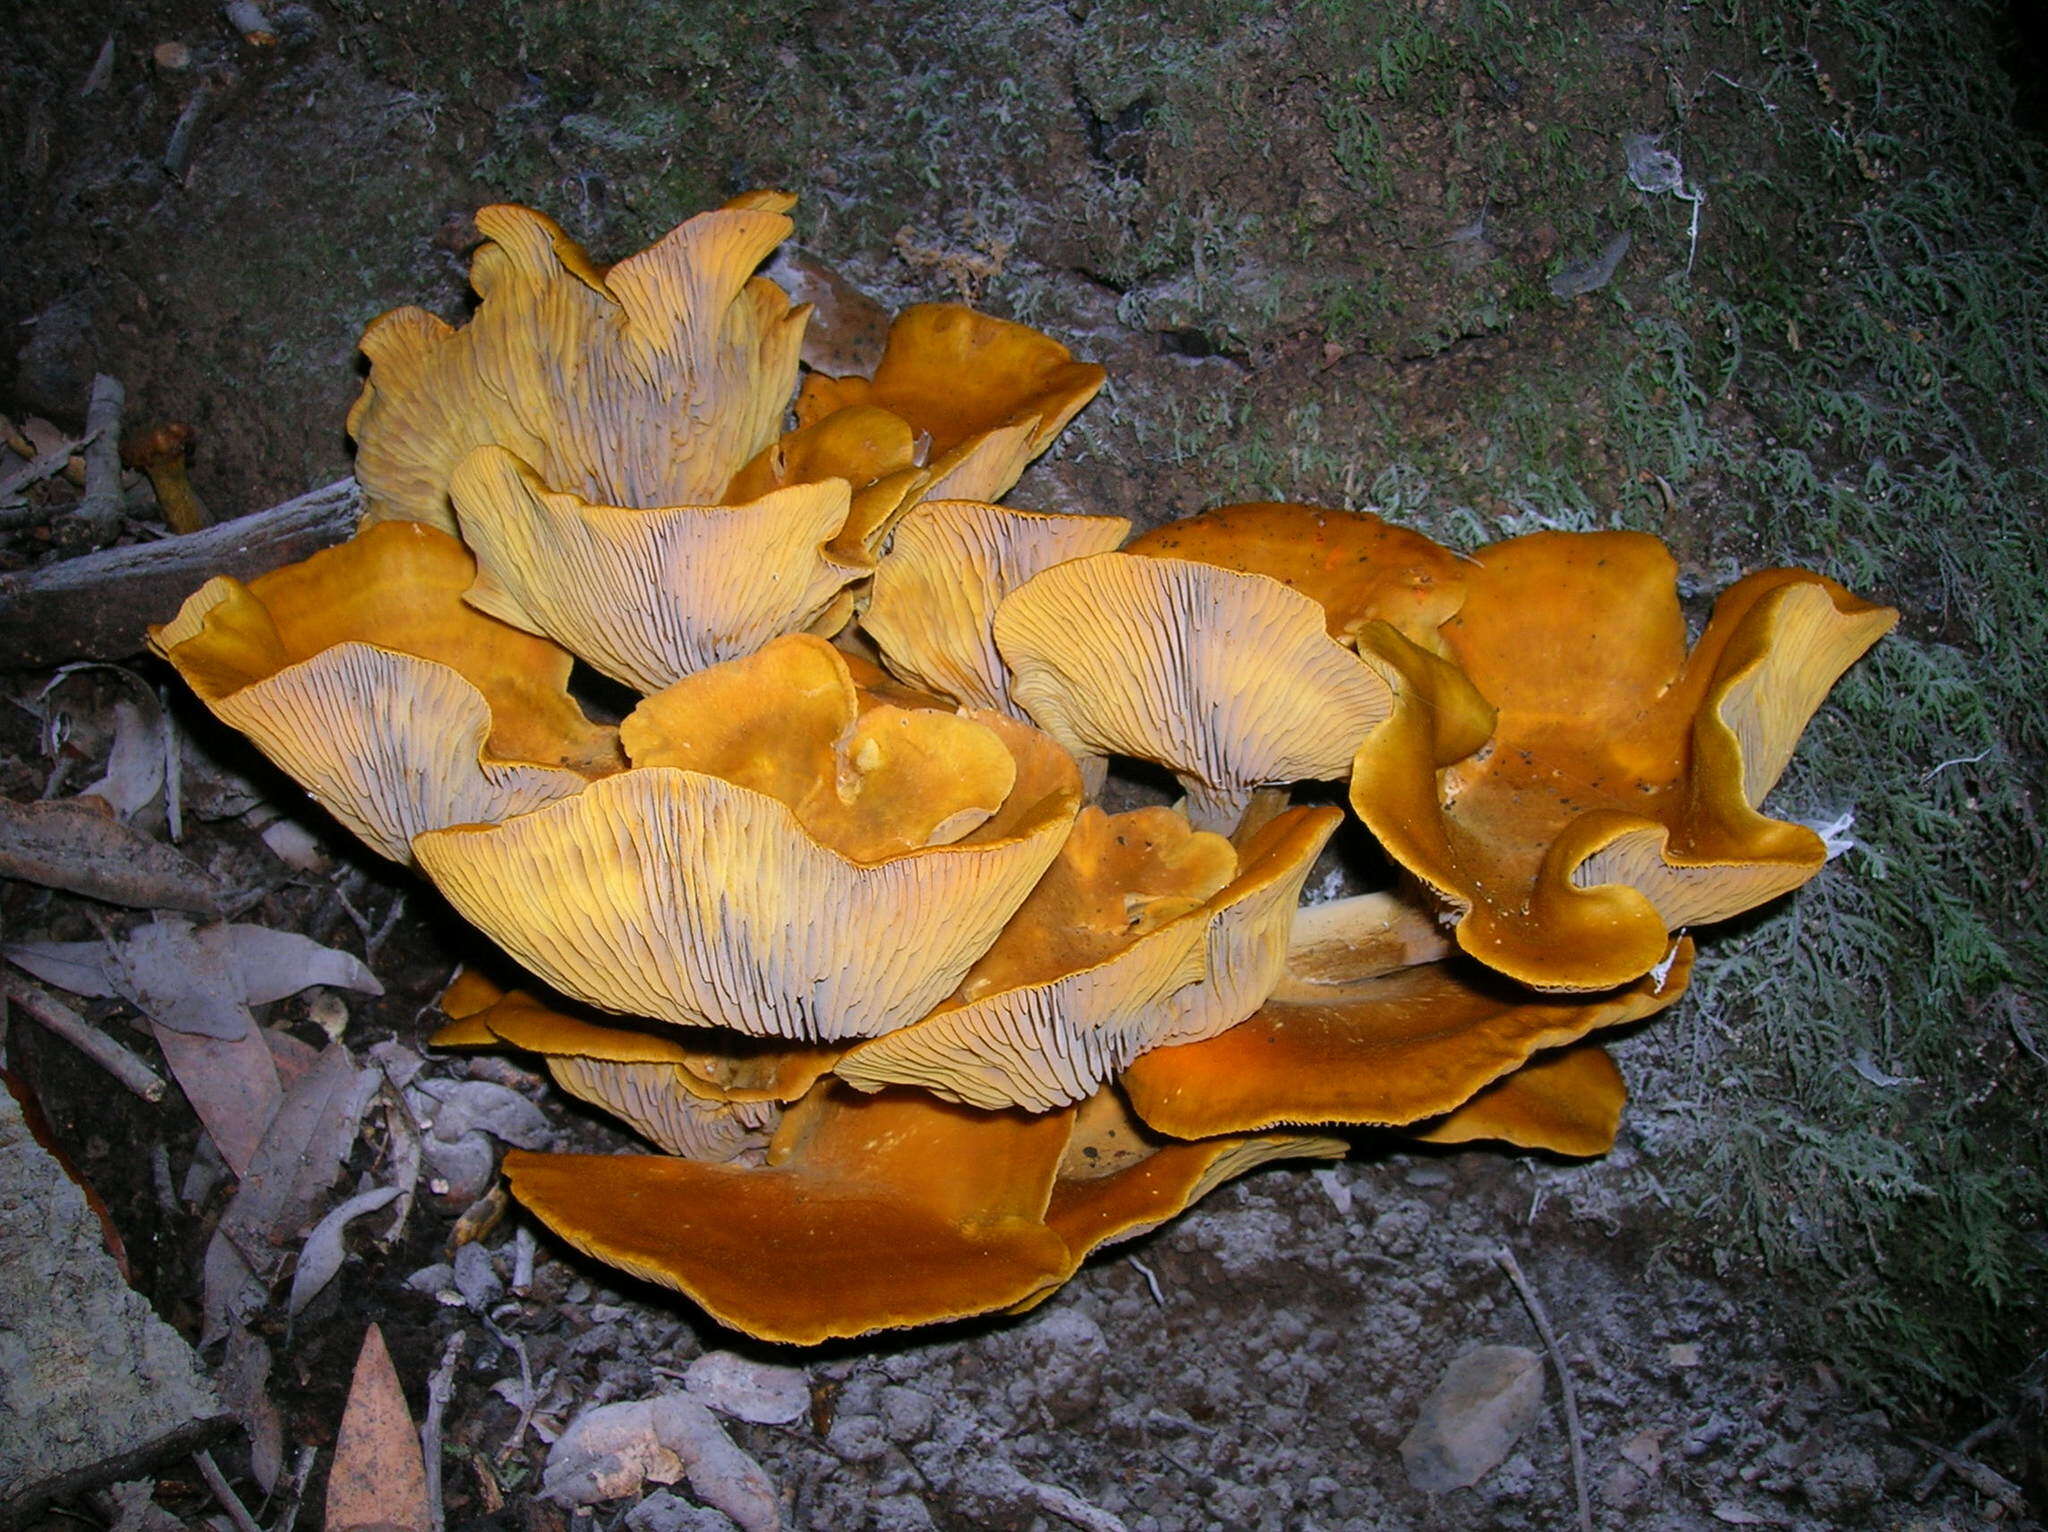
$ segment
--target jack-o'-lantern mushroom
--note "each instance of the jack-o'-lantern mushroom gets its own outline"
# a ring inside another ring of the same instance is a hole
[[[418,862],[457,909],[528,968],[568,996],[603,1009],[801,1042],[876,1036],[923,1016],[958,984],[1057,854],[1080,803],[1074,764],[1034,730],[992,714],[977,719],[880,703],[863,711],[843,659],[823,641],[795,635],[686,679],[643,703],[621,729],[635,767],[534,812],[496,824],[437,829],[413,842]]]
[[[412,837],[447,825],[501,819],[568,795],[623,765],[615,731],[591,723],[566,690],[574,657],[567,650],[480,613],[462,600],[476,569],[470,553],[453,537],[415,522],[372,526],[350,541],[247,583],[218,576],[189,597],[174,620],[152,631],[151,641],[219,717],[246,733],[347,827],[384,856],[410,862]]]
[[[1541,533],[1490,546],[1474,556],[1461,609],[1441,629],[1449,656],[1499,714],[1485,746],[1460,754],[1442,735],[1460,720],[1398,669],[1392,715],[1364,739],[1353,766],[1351,804],[1390,855],[1451,907],[1461,948],[1516,981],[1551,990],[1602,990],[1632,982],[1664,960],[1674,930],[1725,919],[1802,885],[1827,859],[1817,833],[1760,812],[1814,710],[1841,673],[1896,622],[1897,612],[1862,601],[1822,576],[1794,570],[1761,571],[1728,589],[1689,656],[1672,558],[1661,542],[1638,533]]]

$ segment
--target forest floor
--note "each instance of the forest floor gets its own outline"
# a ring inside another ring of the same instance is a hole
[[[1633,1097],[1616,1151],[1591,1164],[1361,1140],[1341,1164],[1260,1171],[1136,1244],[1111,1249],[1031,1315],[793,1354],[755,1347],[654,1288],[625,1287],[511,1211],[449,1265],[465,1187],[356,1225],[339,1276],[287,1323],[281,1286],[247,1325],[272,1358],[267,1387],[285,1460],[311,1445],[313,1515],[365,1324],[380,1324],[417,1416],[448,1355],[443,1504],[449,1528],[569,1525],[537,1492],[548,1443],[584,1407],[671,1391],[705,1351],[801,1370],[809,1406],[794,1420],[727,1424],[777,1488],[790,1527],[846,1529],[1554,1528],[1575,1525],[1574,1435],[1596,1526],[1944,1529],[2031,1524],[2048,1506],[2048,927],[2040,894],[2048,649],[2046,59],[2014,8],[1856,0],[1829,7],[1512,5],[1500,0],[1189,0],[861,7],[617,0],[378,9],[367,0],[270,5],[257,43],[200,0],[97,1],[20,15],[0,68],[2,415],[76,437],[98,373],[121,381],[127,428],[192,427],[191,482],[220,517],[255,511],[346,475],[361,326],[402,303],[460,319],[477,205],[533,204],[609,261],[745,188],[791,189],[802,245],[884,305],[957,298],[1046,329],[1112,380],[1008,503],[1160,522],[1220,503],[1271,498],[1376,510],[1462,548],[1540,527],[1636,527],[1672,543],[1694,609],[1748,568],[1819,567],[1904,617],[1817,718],[1772,811],[1819,824],[1853,810],[1855,845],[1802,892],[1701,942],[1693,993],[1617,1046]],[[227,890],[237,917],[363,957],[383,995],[315,989],[259,1013],[307,1056],[336,1037],[387,1077],[484,1081],[545,1103],[538,1142],[626,1143],[510,1065],[430,1053],[434,998],[474,942],[427,888],[364,854],[186,700],[169,701],[185,772],[184,850]],[[205,1250],[232,1187],[183,1099],[135,1100],[16,1011],[6,1065],[121,1232],[135,1286],[187,1339],[201,1341]],[[123,730],[171,678],[136,646],[127,675],[33,665],[1,674],[0,792],[19,802],[71,793],[111,772]],[[1410,1483],[1399,1447],[1452,1360],[1486,1342],[1544,1354],[1544,1409],[1474,1487],[1430,1495]],[[1,517],[0,574],[160,535],[138,487],[122,519],[82,529],[54,479]],[[86,939],[109,928],[89,901],[12,881],[0,886],[5,940]],[[732,1523],[653,1488],[573,1513],[576,1525],[715,1529]],[[399,1155],[390,1113],[369,1112],[336,1195],[375,1184]],[[155,1469],[155,1505],[185,1526],[223,1511],[183,1460]],[[214,1455],[262,1525],[279,1524],[234,1439]],[[81,1495],[33,1525],[115,1525],[108,1500]],[[147,1057],[130,1007],[86,1008]],[[1501,1254],[1508,1251],[1550,1318],[1547,1346]]]

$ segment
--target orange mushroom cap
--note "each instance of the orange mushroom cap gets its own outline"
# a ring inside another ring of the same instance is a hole
[[[1600,996],[1548,996],[1523,988],[1462,958],[1407,968],[1349,985],[1341,1001],[1270,1003],[1245,1022],[1207,1041],[1155,1050],[1134,1060],[1120,1080],[1140,1118],[1159,1131],[1188,1139],[1306,1122],[1402,1126],[1454,1111],[1540,1051],[1576,1041],[1595,1030],[1635,1020],[1668,1007],[1682,994],[1690,973],[1691,944],[1681,941],[1664,972]]]
[[[1151,557],[1173,557],[1267,576],[1314,599],[1326,611],[1329,635],[1341,639],[1353,638],[1369,623],[1382,620],[1424,648],[1437,648],[1437,629],[1456,612],[1464,597],[1464,559],[1421,534],[1391,525],[1375,514],[1286,503],[1254,503],[1222,507],[1153,528],[1132,541],[1125,551]]]
[[[1099,366],[1074,361],[1066,348],[1035,330],[949,303],[907,307],[895,317],[873,378],[809,376],[796,404],[800,424],[811,424],[850,406],[867,404],[890,410],[928,441],[924,494],[933,499],[997,501],[1101,387],[1107,376]]]
[[[1492,1084],[1443,1117],[1414,1132],[1414,1137],[1440,1145],[1488,1140],[1575,1157],[1590,1157],[1608,1153],[1615,1141],[1627,1095],[1624,1079],[1604,1046],[1588,1041],[1542,1054]]]
[[[1812,713],[1842,671],[1896,621],[1896,612],[1861,601],[1824,577],[1793,570],[1763,571],[1728,590],[1689,658],[1668,551],[1642,534],[1546,532],[1482,549],[1468,574],[1466,603],[1441,631],[1450,656],[1499,713],[1486,747],[1472,749],[1478,730],[1409,672],[1396,672],[1393,715],[1364,739],[1353,766],[1352,805],[1391,855],[1453,907],[1459,946],[1518,981],[1549,989],[1604,990],[1648,972],[1668,951],[1671,931],[1736,915],[1802,884],[1824,864],[1825,850],[1814,832],[1758,812]]]

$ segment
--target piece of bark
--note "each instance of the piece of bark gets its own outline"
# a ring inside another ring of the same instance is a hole
[[[219,891],[211,876],[181,853],[122,823],[99,806],[74,800],[56,800],[25,804],[0,799],[0,877],[19,878],[126,907],[173,910],[208,916],[219,914]]]
[[[147,1302],[125,1284],[101,1246],[100,1232],[79,1190],[33,1140],[11,1095],[0,1090],[0,1354],[10,1358],[0,1382],[0,1526],[26,1520],[48,1498],[139,1475],[166,1457],[212,1440],[229,1424],[185,1341],[153,1314]]]
[[[359,486],[349,477],[269,509],[194,533],[141,545],[112,549],[34,570],[0,576],[0,669],[45,667],[76,659],[119,660],[143,651],[147,627],[170,620],[188,595],[215,574],[247,580],[347,539],[363,509]]]

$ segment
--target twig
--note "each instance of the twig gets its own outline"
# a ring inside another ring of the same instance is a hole
[[[447,1340],[440,1361],[428,1382],[428,1401],[420,1432],[428,1501],[434,1532],[442,1532],[445,1527],[442,1486],[442,1417],[452,1394],[455,1369],[466,1338],[466,1333],[459,1330]]]
[[[89,443],[84,450],[85,484],[73,513],[95,536],[111,536],[122,514],[120,439],[125,392],[118,379],[100,373],[92,381],[86,420]]]
[[[309,1445],[301,1447],[286,1478],[286,1500],[269,1532],[293,1532],[303,1503],[304,1491],[317,1456],[318,1448]]]
[[[1542,1339],[1560,1381],[1579,1525],[1584,1532],[1592,1532],[1593,1522],[1586,1482],[1583,1437],[1572,1379],[1546,1312],[1510,1248],[1503,1244],[1497,1252],[1496,1259],[1510,1278]]]
[[[1133,1255],[1128,1258],[1130,1265],[1144,1278],[1156,1307],[1165,1307],[1165,1302],[1160,1283],[1152,1270]]]
[[[1935,1458],[1937,1469],[1944,1467],[1954,1472],[1975,1491],[1994,1500],[2014,1515],[2023,1515],[2027,1509],[2024,1495],[2017,1486],[1989,1467],[1956,1451],[1908,1433],[1905,1439]],[[1973,1445],[1993,1428],[1987,1426],[1981,1434],[1965,1439],[1967,1445]],[[1934,1474],[1933,1470],[1921,1481],[1931,1491]],[[1920,1498],[1920,1487],[1916,1485],[1915,1498]]]
[[[1966,1455],[1987,1439],[2003,1431],[2010,1423],[2009,1417],[1998,1417],[1981,1425],[1960,1440],[1952,1450],[1956,1455]],[[1936,1460],[1912,1489],[1911,1496],[1915,1502],[1923,1502],[1951,1469],[1946,1459],[1937,1456]]]
[[[0,995],[21,1008],[44,1027],[71,1044],[113,1075],[122,1085],[148,1102],[161,1101],[167,1090],[166,1082],[130,1051],[50,995],[6,968],[0,968]]]
[[[202,1450],[194,1454],[194,1460],[207,1486],[239,1532],[262,1532],[260,1527],[232,1489],[212,1458],[210,1451]]]

